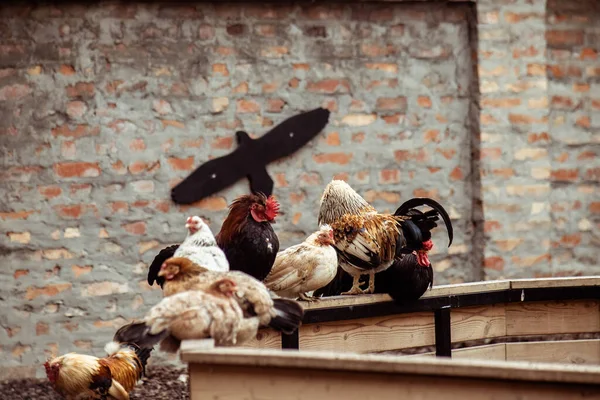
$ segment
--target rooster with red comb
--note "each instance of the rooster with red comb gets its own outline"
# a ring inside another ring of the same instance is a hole
[[[279,205],[274,196],[268,197],[261,193],[240,196],[231,203],[229,213],[216,237],[216,241],[225,254],[230,265],[230,269],[244,272],[261,281],[265,279],[271,270],[279,248],[279,240],[271,225],[279,212]]]

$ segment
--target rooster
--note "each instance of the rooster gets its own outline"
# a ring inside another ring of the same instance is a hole
[[[128,400],[130,393],[145,373],[145,367],[153,347],[140,347],[134,342],[121,341],[117,333],[112,341],[105,346],[108,357],[98,358],[93,356],[74,353],[69,353],[49,360],[44,363],[47,377],[56,392],[68,400],[107,399]]]
[[[328,224],[334,229],[335,247],[338,253],[339,266],[353,277],[353,283],[350,290],[341,294],[374,293],[374,275],[389,268],[395,260],[406,254],[415,253],[419,265],[429,268],[430,262],[427,254],[433,246],[431,239],[431,230],[437,226],[436,222],[441,215],[447,227],[450,247],[452,241],[453,233],[450,219],[443,207],[432,199],[424,198],[413,198],[406,202],[393,215],[380,214],[345,182],[340,180],[332,180],[327,186],[322,196],[318,220],[318,224]],[[360,277],[367,274],[370,276],[368,289],[364,290],[360,288]],[[428,205],[434,209],[423,213],[414,208],[422,205]]]
[[[260,281],[264,280],[271,270],[279,248],[279,240],[271,225],[279,212],[279,205],[273,196],[267,197],[261,193],[240,196],[231,203],[229,213],[216,237],[217,243],[225,253],[229,262],[230,269],[244,272],[252,276]]]
[[[182,340],[213,338],[217,346],[230,346],[242,343],[252,337],[240,336],[239,332],[251,330],[255,332],[258,328],[258,318],[244,318],[242,310],[234,297],[238,289],[234,281],[224,278],[216,280],[210,284],[206,290],[191,290],[178,293],[164,298],[147,313],[143,321],[131,323],[120,328],[118,332],[120,336],[133,340],[145,346],[153,346],[159,343],[162,351],[173,353],[179,349]]]
[[[319,231],[313,233],[302,243],[290,247],[278,253],[271,272],[264,281],[266,287],[280,296],[290,298],[299,298],[306,301],[313,301],[318,299],[307,294],[328,284],[335,277],[338,266],[337,253],[332,246],[334,242],[333,231],[329,225],[322,225]]]
[[[211,284],[220,279],[229,279],[235,283],[237,288],[235,299],[243,310],[245,318],[251,318],[258,317],[260,327],[269,327],[287,334],[293,333],[300,326],[304,313],[302,306],[293,300],[278,298],[273,299],[264,284],[246,273],[239,271],[231,271],[222,273],[205,270],[186,259],[180,258],[171,258],[164,263],[158,275],[165,277],[166,280],[163,287],[164,296],[171,296],[188,290],[206,290]],[[250,336],[256,336],[256,330],[246,333]]]
[[[218,246],[212,232],[206,223],[199,216],[192,216],[187,218],[185,226],[188,230],[188,235],[181,245],[170,246],[162,250],[155,258],[149,268],[148,277],[148,282],[151,286],[155,281],[162,287],[165,279],[157,275],[163,262],[170,257],[184,257],[208,270],[225,272],[229,270],[229,264],[225,255]]]

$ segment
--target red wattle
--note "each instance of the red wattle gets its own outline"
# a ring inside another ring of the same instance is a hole
[[[430,264],[430,262],[427,253],[423,252],[424,251],[420,251],[416,253],[418,264],[424,267],[428,267]]]

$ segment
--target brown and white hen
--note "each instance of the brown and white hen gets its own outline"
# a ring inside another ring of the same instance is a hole
[[[333,230],[329,225],[323,225],[320,229],[312,234],[302,243],[290,247],[278,253],[275,262],[271,271],[264,281],[265,285],[279,296],[289,298],[299,298],[306,301],[313,301],[318,299],[306,294],[327,285],[336,275],[338,261],[336,250],[332,247],[334,243]]]

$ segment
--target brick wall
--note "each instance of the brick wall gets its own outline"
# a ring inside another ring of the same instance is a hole
[[[600,3],[592,0],[573,2],[549,0],[547,17],[548,29],[547,35],[548,47],[548,92],[550,103],[549,140],[545,140],[551,165],[550,177],[552,189],[550,195],[550,211],[552,224],[551,247],[552,268],[547,274],[563,276],[598,274],[600,270],[597,263],[600,241],[600,89]]]
[[[426,195],[440,200],[451,212],[457,238],[449,250],[443,228],[435,234],[435,284],[514,276],[595,272],[599,203],[593,200],[597,170],[597,117],[598,33],[598,15],[587,12],[593,1],[581,6],[579,19],[542,0],[481,1],[473,3],[326,3],[301,6],[192,3],[181,6],[158,4],[42,7],[0,6],[0,139],[3,143],[0,201],[2,263],[0,295],[7,309],[0,319],[0,365],[4,374],[42,374],[38,363],[51,354],[78,351],[98,354],[117,326],[144,312],[162,296],[145,283],[147,265],[162,246],[183,240],[185,216],[198,213],[217,231],[230,201],[248,190],[244,181],[189,208],[169,203],[169,189],[208,158],[229,153],[234,148],[233,133],[239,128],[258,136],[294,113],[324,105],[332,111],[329,125],[317,139],[294,155],[269,166],[284,213],[275,226],[283,247],[297,243],[315,228],[319,197],[325,184],[333,177],[345,179],[381,211],[390,211],[409,197]],[[554,45],[547,23],[557,30],[581,32],[581,40]],[[558,139],[574,127],[582,134],[577,145]],[[559,79],[546,70],[547,60],[567,72]],[[553,100],[554,93],[572,100],[573,110]],[[572,172],[559,172],[579,167],[575,178]],[[587,127],[577,122],[587,115]],[[582,74],[569,72],[575,65]]]

